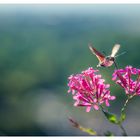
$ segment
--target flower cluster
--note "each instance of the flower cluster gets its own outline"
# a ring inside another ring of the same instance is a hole
[[[77,101],[74,104],[74,106],[84,106],[86,107],[86,111],[88,112],[90,111],[92,107],[96,110],[98,110],[100,105],[104,103],[108,106],[110,105],[109,102],[109,100],[114,100],[115,98],[115,96],[111,96],[110,93],[109,89],[110,85],[103,82],[106,80],[102,79],[101,75],[97,74],[98,70],[94,70],[94,69],[90,67],[91,68],[89,68],[81,73],[80,74],[72,75],[68,78],[69,82],[68,84],[69,88],[68,92],[72,92],[73,98],[73,99]]]
[[[134,95],[132,94],[140,95],[140,69],[134,68],[131,66],[126,66],[126,68],[125,69],[121,69],[115,70],[114,74],[113,72],[113,76],[112,80],[116,81],[117,84],[124,88],[127,95]],[[133,78],[136,77],[136,79]]]

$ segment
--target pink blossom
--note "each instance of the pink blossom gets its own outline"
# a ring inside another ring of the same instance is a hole
[[[98,70],[94,70],[94,69],[90,67],[90,68],[86,70],[79,74],[73,75],[72,75],[68,78],[69,82],[68,84],[69,88],[68,92],[71,92],[73,96],[73,99],[76,100],[74,104],[74,106],[84,106],[86,107],[86,111],[88,112],[90,111],[92,107],[96,110],[98,110],[100,105],[104,103],[108,106],[110,105],[109,102],[109,100],[114,100],[115,98],[115,96],[111,96],[110,93],[109,89],[110,85],[108,84],[104,84],[105,80],[104,79],[103,80],[101,75],[97,74]]]
[[[127,95],[131,95],[133,94],[140,95],[140,69],[134,68],[131,66],[126,66],[126,68],[125,69],[121,69],[115,70],[114,74],[113,72],[113,76],[112,80],[116,81],[116,83],[122,87],[123,88],[124,88]]]

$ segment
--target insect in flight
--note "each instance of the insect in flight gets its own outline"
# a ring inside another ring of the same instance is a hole
[[[114,63],[117,68],[115,61],[115,58],[117,53],[120,48],[120,45],[119,44],[115,44],[112,50],[112,51],[111,55],[107,56],[104,55],[98,51],[93,47],[91,46],[93,45],[89,44],[89,48],[94,55],[96,55],[97,59],[98,57],[99,63],[97,66],[98,67],[102,67],[100,66],[105,67],[109,67],[113,65]]]

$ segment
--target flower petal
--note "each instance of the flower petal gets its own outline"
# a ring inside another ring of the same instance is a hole
[[[91,106],[87,106],[89,107],[86,107],[86,112],[90,112],[91,108]]]
[[[99,110],[99,106],[95,104],[94,106],[93,104],[93,108],[96,110]]]

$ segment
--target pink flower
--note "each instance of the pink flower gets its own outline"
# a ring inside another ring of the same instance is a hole
[[[72,92],[73,98],[73,99],[77,101],[75,101],[74,106],[84,106],[86,107],[86,111],[89,112],[91,109],[92,106],[95,110],[97,110],[99,109],[99,105],[103,104],[105,101],[106,106],[109,106],[109,100],[114,100],[115,98],[115,96],[111,96],[110,93],[111,92],[107,89],[111,86],[108,84],[104,84],[105,79],[101,79],[101,75],[95,74],[99,71],[97,70],[92,69],[94,68],[90,68],[79,74],[73,75],[72,75],[67,79],[69,79],[69,83],[68,84],[69,88],[68,92]]]
[[[114,74],[113,72],[113,78],[111,79],[115,81],[116,79],[116,83],[121,86],[121,87],[125,89],[126,94],[132,95],[133,94],[140,95],[140,69],[134,68],[131,66],[126,66],[126,68],[125,69],[121,69],[115,70]]]

